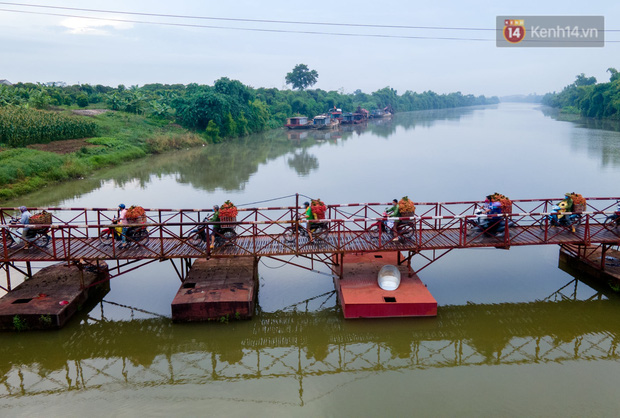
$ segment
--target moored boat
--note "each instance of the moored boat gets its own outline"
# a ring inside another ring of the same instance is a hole
[[[309,129],[313,128],[313,124],[312,121],[310,121],[308,117],[302,116],[298,116],[300,117],[295,117],[287,118],[287,122],[284,126],[289,129]]]
[[[347,113],[343,115],[342,124],[358,124],[363,123],[367,121],[369,116],[369,112],[365,109],[358,107],[355,112],[351,113]]]
[[[335,119],[339,121],[340,122],[342,122],[343,118],[343,113],[341,109],[337,108],[334,105],[334,108],[328,113],[331,115],[332,119]]]
[[[387,106],[383,109],[376,109],[371,112],[369,117],[372,118],[377,119],[384,118],[388,118],[392,117],[391,106]]]
[[[329,114],[320,115],[316,116],[313,120],[313,128],[321,130],[322,129],[334,129],[339,125],[339,121],[337,119],[333,119]]]

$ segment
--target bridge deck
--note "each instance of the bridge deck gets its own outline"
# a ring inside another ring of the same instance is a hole
[[[537,225],[510,227],[508,235],[487,236],[476,231],[468,233],[460,228],[436,229],[425,229],[417,231],[415,237],[393,242],[387,233],[378,239],[363,231],[330,232],[310,243],[304,236],[293,242],[286,241],[282,235],[267,235],[239,236],[225,245],[215,248],[209,252],[206,247],[190,245],[185,239],[177,237],[152,237],[144,244],[138,244],[122,249],[115,246],[104,245],[96,238],[84,238],[72,237],[68,239],[53,238],[46,248],[32,248],[26,249],[10,248],[4,249],[0,244],[0,257],[8,261],[47,261],[80,260],[196,258],[209,256],[269,256],[345,252],[345,253],[379,251],[418,251],[463,248],[497,247],[552,244],[583,244],[593,241],[600,243],[619,243],[619,230],[609,230],[599,223],[585,228],[581,226],[574,232],[564,228],[551,228],[544,230]]]

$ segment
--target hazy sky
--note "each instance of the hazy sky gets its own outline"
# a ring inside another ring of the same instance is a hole
[[[580,2],[528,0],[508,2],[494,0],[436,1],[393,0],[388,2],[366,1],[312,1],[296,2],[289,0],[214,1],[192,0],[162,1],[38,0],[33,2],[9,4],[0,1],[1,66],[0,78],[11,81],[84,83],[114,86],[153,83],[211,84],[217,79],[225,76],[255,87],[285,87],[284,77],[297,63],[305,63],[320,74],[316,88],[352,92],[357,89],[370,92],[389,85],[401,94],[407,90],[502,95],[560,90],[582,72],[601,81],[609,80],[608,67],[620,68],[620,42],[607,42],[604,48],[497,48],[495,44],[495,18],[499,15],[604,15],[606,30],[620,30],[620,3],[616,0]],[[348,26],[332,26],[173,18],[28,7],[24,4],[95,9],[114,11],[224,18],[382,25],[427,26],[450,28],[479,28],[492,30],[456,30],[375,28]],[[235,30],[226,28],[252,28],[291,31],[478,39],[482,40],[411,39]],[[619,32],[606,32],[606,40],[620,41]],[[88,16],[111,20],[92,20],[74,16]],[[10,12],[5,10],[17,10],[46,15]],[[183,25],[217,26],[222,28],[192,27]],[[162,25],[155,22],[175,23],[183,26]],[[127,21],[144,21],[150,24]]]

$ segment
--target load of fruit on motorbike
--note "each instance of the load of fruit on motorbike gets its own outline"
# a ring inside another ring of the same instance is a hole
[[[489,196],[491,202],[499,202],[501,205],[501,209],[504,214],[509,213],[507,214],[512,213],[512,203],[510,199],[504,195],[496,192]]]
[[[227,218],[236,218],[238,211],[234,204],[229,200],[228,200],[223,204],[221,205],[220,210],[220,217]]]
[[[413,216],[415,212],[415,206],[413,202],[407,197],[409,196],[405,196],[398,202],[400,215],[404,217],[409,216]]]

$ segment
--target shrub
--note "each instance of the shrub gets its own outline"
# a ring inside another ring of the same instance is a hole
[[[77,105],[82,108],[84,108],[88,106],[89,104],[88,96],[84,94],[77,96],[76,101]]]

